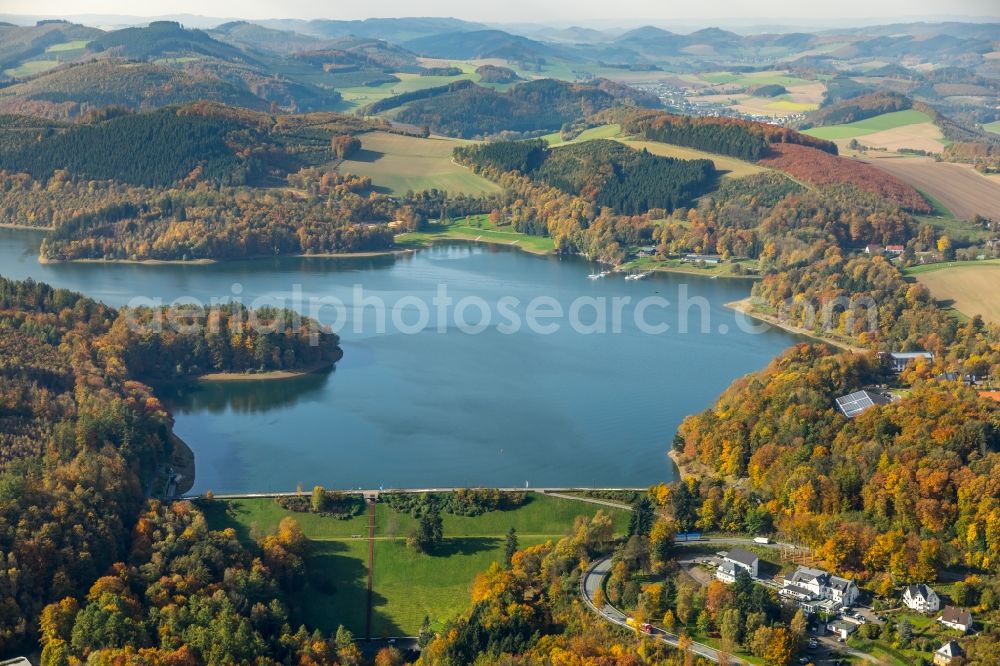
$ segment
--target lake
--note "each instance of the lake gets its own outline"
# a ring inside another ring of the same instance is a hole
[[[761,368],[798,338],[778,329],[752,334],[724,304],[747,296],[750,282],[664,274],[626,281],[621,274],[588,280],[599,268],[583,260],[533,256],[511,248],[455,243],[403,255],[363,258],[281,258],[202,265],[38,264],[36,251],[41,234],[0,228],[0,274],[13,279],[34,278],[120,307],[138,297],[169,302],[181,297],[208,303],[213,299],[302,298],[296,309],[308,311],[319,296],[328,299],[319,313],[325,322],[340,325],[344,357],[331,372],[278,381],[243,381],[194,385],[158,391],[175,416],[175,431],[195,451],[197,472],[194,490],[221,493],[285,491],[318,484],[333,488],[508,486],[641,486],[677,478],[666,451],[683,416],[707,408],[734,378]],[[456,305],[441,319],[432,303],[444,288]],[[684,310],[698,323],[682,333],[682,291],[699,303]],[[419,303],[426,303],[431,322],[416,333],[422,314]],[[629,298],[616,320],[612,301]],[[540,317],[530,326],[532,304]],[[378,300],[387,304],[384,315],[374,305]],[[710,326],[700,331],[703,315]]]

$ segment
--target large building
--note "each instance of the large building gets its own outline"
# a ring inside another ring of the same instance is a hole
[[[910,363],[913,363],[921,359],[925,360],[929,363],[934,362],[934,357],[933,353],[927,352],[894,352],[890,354],[890,364],[894,372],[899,373],[903,372]]]
[[[743,569],[753,578],[757,578],[759,571],[759,558],[751,552],[742,549],[736,548],[726,553],[723,557],[722,562],[716,570],[716,577],[720,580],[727,583],[735,582],[736,576],[739,569]]]
[[[903,603],[909,608],[918,612],[925,613],[935,612],[940,609],[940,600],[937,594],[928,586],[924,584],[908,585],[904,590],[903,595]]]
[[[852,606],[859,596],[859,589],[853,581],[833,575],[823,570],[801,566],[791,576],[785,579],[784,585],[779,592],[781,596],[794,600],[804,607],[812,610],[824,606],[833,607]]]

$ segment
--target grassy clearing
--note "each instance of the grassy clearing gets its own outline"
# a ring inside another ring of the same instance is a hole
[[[370,177],[374,186],[380,191],[398,195],[405,194],[408,190],[417,191],[429,189],[437,189],[455,193],[477,194],[498,191],[500,187],[452,161],[452,150],[462,142],[446,138],[424,138],[381,132],[369,132],[361,136],[362,148],[352,159],[343,161],[339,169],[345,172]]]
[[[923,191],[919,191],[935,209],[935,216],[914,216],[920,224],[928,224],[946,233],[956,243],[963,246],[968,241],[982,241],[987,239],[992,235],[980,225],[974,223],[968,219],[958,218],[945,208],[939,200]]]
[[[917,267],[907,272],[917,276],[918,281],[927,286],[933,296],[966,316],[981,315],[987,322],[1000,323],[1000,300],[995,297],[1000,291],[1000,260],[974,262],[950,262],[946,264],[935,264],[941,268],[927,267]]]
[[[90,40],[75,40],[73,41],[65,42],[51,45],[45,49],[45,53],[58,53],[70,51],[81,50],[85,48],[89,44]]]
[[[437,628],[469,606],[470,586],[476,574],[486,569],[494,562],[503,562],[505,543],[503,535],[495,537],[447,538],[442,546],[432,556],[418,553],[407,547],[402,539],[380,542],[376,545],[375,572],[377,598],[374,605],[373,632],[374,637],[408,635],[416,635],[425,617]],[[518,539],[521,548],[550,540],[542,537],[523,537]]]
[[[407,548],[404,539],[416,522],[411,516],[397,512],[385,504],[377,505],[375,550],[373,636],[415,635],[426,615],[437,627],[469,606],[469,587],[476,574],[495,562],[502,561],[507,531],[513,526],[518,532],[521,547],[559,539],[570,531],[577,516],[591,517],[600,509],[612,516],[618,534],[626,530],[629,516],[626,511],[532,493],[528,502],[515,510],[492,512],[474,518],[444,514],[445,543],[432,555],[417,553]],[[367,592],[367,539],[351,536],[367,533],[367,516],[363,515],[345,521],[282,509],[271,497],[235,500],[217,500],[202,506],[213,529],[233,528],[246,542],[275,530],[282,517],[293,516],[315,545],[308,559],[309,581],[301,596],[302,618],[308,625],[331,633],[342,623],[357,634],[364,633]]]
[[[995,134],[1000,134],[1000,121],[996,121],[983,125],[983,129],[988,132],[997,133]]]
[[[640,257],[622,264],[621,269],[627,271],[646,271],[650,270],[689,274],[715,278],[735,278],[746,279],[753,277],[746,274],[734,274],[734,268],[738,263],[746,269],[755,269],[757,263],[754,259],[742,262],[726,262],[721,264],[700,266],[686,262],[681,259],[659,259],[652,257]]]
[[[825,140],[849,139],[905,126],[931,122],[930,116],[922,112],[913,110],[901,111],[883,114],[852,123],[813,128],[805,131],[805,133]]]
[[[622,139],[623,143],[638,150],[647,149],[651,154],[682,159],[708,159],[712,160],[716,168],[727,176],[737,178],[762,172],[768,170],[763,167],[735,158],[706,152],[691,148],[651,141],[628,139]]]
[[[51,69],[61,64],[59,60],[30,60],[22,63],[16,67],[4,70],[4,72],[7,76],[20,78],[34,75]]]
[[[577,143],[595,139],[609,139],[618,137],[621,132],[621,126],[618,124],[608,124],[590,128],[582,132],[576,137],[568,141],[563,141],[559,132],[555,132],[542,137],[550,146],[555,147]]]
[[[405,93],[443,85],[465,79],[477,81],[481,78],[472,71],[463,71],[463,74],[455,76],[422,76],[412,73],[393,73],[401,81],[384,83],[376,86],[358,86],[337,88],[345,102],[356,108],[363,106],[382,99]]]
[[[442,223],[431,224],[423,231],[400,234],[396,238],[396,244],[402,247],[424,247],[436,241],[447,240],[463,240],[516,246],[526,251],[537,254],[546,254],[552,252],[554,248],[552,238],[528,235],[513,230],[511,226],[499,227],[492,226],[484,214]]]

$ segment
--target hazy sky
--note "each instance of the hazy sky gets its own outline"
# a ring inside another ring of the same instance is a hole
[[[786,23],[859,19],[907,19],[930,16],[1000,16],[1000,0],[696,0],[507,0],[486,2],[482,0],[368,0],[360,2],[302,0],[149,0],[0,0],[0,12],[37,15],[117,14],[149,16],[184,13],[215,17],[266,18],[324,18],[351,19],[375,16],[453,16],[465,19],[508,23],[531,22],[556,22],[562,24],[600,20],[631,22],[637,19],[659,20],[663,22],[705,19],[779,21]]]

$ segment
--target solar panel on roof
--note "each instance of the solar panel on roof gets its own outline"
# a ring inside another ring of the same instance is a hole
[[[850,419],[876,404],[872,399],[871,395],[866,391],[858,391],[845,396],[841,397],[836,400],[838,406],[845,415]]]

